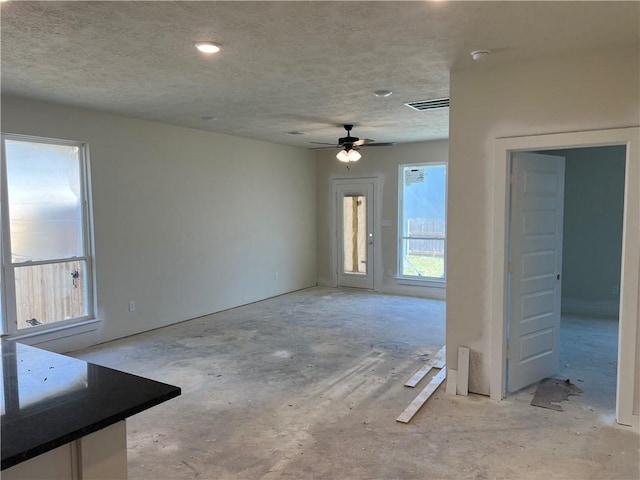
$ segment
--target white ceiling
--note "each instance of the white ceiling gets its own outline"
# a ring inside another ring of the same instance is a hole
[[[58,102],[167,123],[292,145],[310,146],[310,141],[334,142],[345,133],[338,124],[355,123],[354,135],[382,142],[421,141],[448,137],[448,109],[418,113],[404,106],[404,102],[449,96],[449,72],[454,69],[493,68],[505,62],[526,61],[549,55],[569,55],[580,50],[638,45],[639,40],[640,2],[472,2],[438,1],[394,2],[383,1],[225,2],[201,1],[34,2],[13,0],[2,4],[1,27],[2,40],[1,69],[2,92]],[[223,45],[222,53],[207,58],[193,49],[194,41],[211,40]],[[472,62],[470,51],[487,48],[494,52],[485,63]],[[375,98],[373,90],[389,89],[395,93],[387,98]],[[305,135],[288,135],[288,131],[302,131]]]

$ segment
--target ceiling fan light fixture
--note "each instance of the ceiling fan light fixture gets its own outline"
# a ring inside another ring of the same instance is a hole
[[[341,150],[336,156],[336,157],[339,161],[347,163],[350,161],[348,153],[346,150]]]
[[[335,157],[342,162],[348,163],[357,161],[361,158],[361,154],[357,150],[351,149],[342,149]]]
[[[347,155],[348,157],[350,162],[354,162],[358,161],[361,157],[361,154],[356,150],[352,150],[354,149],[347,151]]]

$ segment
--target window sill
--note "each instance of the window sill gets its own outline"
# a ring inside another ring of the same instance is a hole
[[[30,345],[46,342],[95,331],[98,327],[99,319],[91,319],[69,324],[32,332],[20,332],[13,334],[5,335],[4,338],[14,341],[18,341]]]
[[[415,286],[422,287],[439,288],[446,289],[446,280],[441,280],[433,278],[425,279],[418,279],[402,277],[396,277],[396,282],[398,285]]]

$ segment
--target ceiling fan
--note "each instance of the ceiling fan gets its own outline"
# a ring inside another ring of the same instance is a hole
[[[337,158],[341,161],[346,162],[354,162],[360,159],[361,155],[358,151],[360,147],[381,146],[392,146],[396,144],[395,142],[376,142],[371,139],[361,139],[357,137],[351,137],[351,131],[354,125],[346,124],[344,126],[348,136],[339,138],[337,144],[332,144],[324,142],[309,142],[311,143],[321,145],[327,145],[322,147],[314,147],[309,149],[341,148],[341,151],[337,154]]]

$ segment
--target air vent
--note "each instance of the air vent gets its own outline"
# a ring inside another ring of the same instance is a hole
[[[405,103],[406,106],[413,109],[417,111],[421,111],[435,109],[444,108],[448,108],[450,104],[450,98],[440,98],[438,99],[434,99],[418,101]]]

